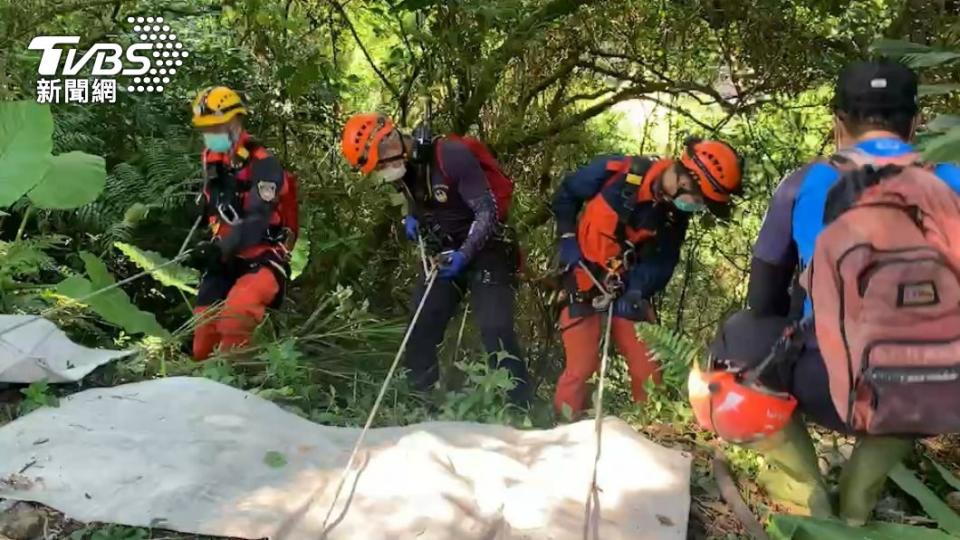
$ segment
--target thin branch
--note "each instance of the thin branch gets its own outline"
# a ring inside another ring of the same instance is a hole
[[[531,101],[539,94],[544,91],[564,77],[570,74],[577,67],[579,60],[577,56],[572,56],[563,62],[556,71],[539,82],[521,97],[518,101],[521,105],[519,110],[525,110]]]
[[[331,4],[337,9],[346,24],[358,46],[361,50],[368,63],[386,87],[395,98],[399,99],[401,95],[400,91],[396,87],[385,75],[379,68],[366,47],[363,43],[355,27],[349,17],[344,7],[338,1],[331,0]]]
[[[503,153],[511,153],[521,149],[538,143],[601,114],[616,104],[627,100],[639,98],[647,93],[666,90],[663,86],[649,84],[644,86],[626,88],[603,101],[575,114],[535,130],[529,131],[517,139],[502,141],[497,144],[497,151]]]
[[[714,131],[714,127],[707,124],[698,119],[691,113],[685,109],[651,96],[643,96],[638,99],[640,99],[651,102],[657,105],[662,106],[683,116],[704,129],[712,132]]]
[[[597,91],[584,93],[576,94],[564,100],[563,105],[570,105],[576,102],[581,101],[595,100],[614,91],[612,88],[605,88]]]
[[[413,48],[409,40],[406,32],[403,26],[403,21],[400,15],[398,10],[391,10],[393,13],[399,29],[399,33],[403,42],[411,57],[415,57],[413,50]]]
[[[473,93],[460,112],[456,127],[462,129],[474,122],[479,116],[481,110],[500,81],[500,74],[511,60],[523,52],[528,44],[538,32],[557,20],[574,12],[582,6],[590,3],[590,0],[553,0],[525,18],[516,25],[514,30],[503,42],[483,63]]]
[[[590,49],[590,55],[606,58],[620,60],[624,60],[632,62],[642,63],[643,59],[630,56],[626,55],[622,53],[616,53],[593,48],[595,49]]]
[[[92,8],[114,5],[118,0],[95,0],[84,3],[73,3],[64,5],[60,5],[48,11],[41,13],[31,20],[28,20],[23,26],[12,32],[1,41],[0,44],[10,43],[24,36],[37,31],[37,28],[44,23],[52,20],[59,15],[63,15]],[[133,0],[120,0],[129,2]]]
[[[418,59],[411,74],[404,85],[403,91],[401,95],[398,99],[401,111],[401,124],[405,125],[409,109],[409,99],[414,85],[418,78],[424,63]]]

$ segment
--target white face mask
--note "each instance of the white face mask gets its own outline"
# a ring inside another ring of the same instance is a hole
[[[378,178],[381,183],[392,183],[402,179],[406,172],[406,165],[402,162],[399,166],[391,167],[377,171]]]

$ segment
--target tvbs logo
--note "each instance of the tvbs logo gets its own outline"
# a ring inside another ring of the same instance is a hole
[[[140,40],[126,47],[116,43],[96,43],[84,52],[74,47],[80,43],[80,36],[37,36],[30,42],[28,49],[42,51],[38,69],[37,98],[38,103],[116,103],[117,76],[127,78],[126,91],[131,93],[146,92],[161,92],[189,55],[162,17],[128,17],[127,23],[136,23],[133,30]],[[88,78],[73,78],[85,70],[90,74]]]

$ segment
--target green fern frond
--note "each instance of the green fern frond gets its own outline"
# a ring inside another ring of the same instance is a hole
[[[78,107],[77,108],[60,110],[55,116],[55,121],[53,138],[55,154],[77,150],[100,154],[105,143],[103,139],[91,134],[97,132],[98,128],[95,114],[90,110]]]
[[[662,365],[677,364],[688,366],[704,354],[703,348],[690,339],[663,326],[645,323],[641,323],[638,327],[639,334],[650,350],[652,354]]]
[[[66,243],[66,237],[51,235],[25,239],[15,242],[6,242],[0,241],[0,275],[5,275],[11,277],[31,277],[39,275],[41,270],[55,268],[55,260],[45,252],[52,248]]]

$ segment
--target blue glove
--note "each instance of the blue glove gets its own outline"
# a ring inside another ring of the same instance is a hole
[[[448,251],[441,254],[438,277],[445,280],[453,279],[461,273],[468,263],[466,257],[461,251]]]
[[[413,215],[409,215],[404,218],[403,223],[405,230],[406,237],[411,241],[416,241],[419,235],[418,230],[419,223],[417,219]]]
[[[642,321],[653,322],[654,320],[652,307],[648,301],[642,297],[641,291],[637,290],[628,290],[614,302],[613,311],[614,316],[633,321]]]
[[[559,246],[559,258],[561,266],[568,268],[577,264],[582,259],[582,255],[578,241],[575,237],[567,237],[565,238],[561,238]]]

